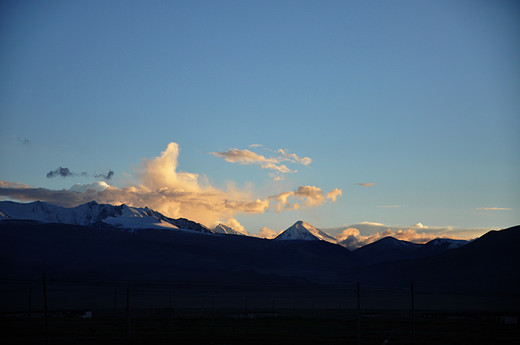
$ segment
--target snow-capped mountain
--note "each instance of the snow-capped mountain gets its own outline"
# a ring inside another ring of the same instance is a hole
[[[144,208],[131,207],[124,204],[118,206],[114,206],[109,204],[99,204],[94,201],[71,208],[62,207],[39,201],[28,203],[20,203],[8,201],[2,201],[0,204],[0,220],[4,219],[31,220],[46,223],[58,223],[98,227],[109,226],[128,229],[184,229],[208,233],[212,233],[211,230],[200,224],[183,218],[173,219],[165,216],[160,213],[146,207]]]
[[[320,230],[316,228],[310,224],[302,221],[297,221],[296,223],[276,237],[275,240],[319,240],[326,241],[332,243],[337,243],[337,240],[333,237]]]
[[[226,225],[219,223],[213,230],[213,232],[221,234],[242,235],[246,235],[245,234],[230,227]]]

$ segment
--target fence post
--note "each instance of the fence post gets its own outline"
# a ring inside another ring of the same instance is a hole
[[[172,294],[170,289],[169,293],[168,306],[168,313],[170,320],[172,317]]]
[[[412,345],[416,344],[415,343],[415,311],[414,292],[414,284],[412,279],[410,288],[411,296],[411,317],[412,337]]]
[[[31,319],[32,309],[32,289],[30,286],[28,294],[28,318]]]
[[[358,280],[357,285],[357,344],[360,345],[361,343],[361,317],[360,298],[360,284]]]
[[[117,287],[114,287],[113,304],[113,321],[114,323],[116,319],[117,309]]]
[[[214,318],[215,318],[215,311],[214,300],[215,296],[216,295],[212,294],[211,305],[211,317]]]
[[[130,289],[131,288],[127,287],[126,296],[126,303],[127,323],[127,337],[129,341],[131,337],[131,316],[130,297]]]
[[[45,272],[42,277],[43,285],[44,313],[44,322],[45,342],[47,344],[49,344],[48,325],[48,314],[47,293],[47,285]]]

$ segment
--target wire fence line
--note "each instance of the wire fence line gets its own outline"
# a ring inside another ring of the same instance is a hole
[[[304,283],[299,284],[263,283],[240,284],[224,283],[158,281],[134,280],[130,281],[100,280],[68,280],[48,279],[44,274],[41,279],[0,279],[1,313],[20,313],[42,311],[46,302],[49,310],[73,310],[77,309],[104,310],[120,310],[126,308],[127,298],[131,298],[131,308],[135,310],[155,310],[159,313],[165,310],[174,310],[178,313],[206,315],[249,313],[256,312],[261,313],[270,312],[279,315],[317,315],[313,311],[345,311],[345,315],[350,315],[352,311],[363,310],[385,310],[408,311],[418,308],[425,310],[437,306],[444,309],[463,310],[480,305],[474,301],[490,302],[481,309],[488,309],[489,304],[499,307],[506,304],[508,299],[519,299],[520,293],[499,294],[453,291],[448,289],[421,286],[417,288],[412,281],[408,286],[379,286],[365,285],[361,282],[349,284],[326,284]]]
[[[362,344],[367,339],[382,332],[415,344],[417,321],[427,318],[466,317],[482,317],[482,312],[491,310],[489,306],[508,305],[509,301],[519,301],[520,294],[501,295],[481,293],[467,293],[441,288],[417,286],[411,281],[408,286],[376,286],[359,282],[348,284],[318,284],[310,283],[294,284],[244,283],[240,284],[222,283],[129,280],[68,280],[48,279],[44,274],[41,279],[0,279],[0,317],[11,320],[18,319],[45,330],[38,336],[46,339],[58,329],[63,322],[80,322],[84,318],[110,334],[130,339],[142,320],[150,320],[156,329],[161,322],[178,322],[184,320],[270,320],[339,320],[348,328],[337,334],[350,337],[352,343]],[[419,325],[419,335],[425,337],[424,323]],[[506,315],[519,316],[520,308],[515,311]],[[169,330],[173,325],[169,323],[162,329]],[[471,312],[479,304],[479,313]]]

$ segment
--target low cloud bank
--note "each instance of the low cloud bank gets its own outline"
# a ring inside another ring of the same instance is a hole
[[[339,242],[350,250],[354,250],[361,247],[374,242],[382,238],[390,236],[397,239],[421,244],[425,243],[436,238],[462,239],[466,240],[473,239],[480,236],[491,229],[478,228],[472,229],[462,229],[451,227],[431,227],[418,223],[414,225],[405,227],[397,226],[390,226],[379,223],[368,222],[364,222],[343,227],[329,229],[325,230],[335,235]]]

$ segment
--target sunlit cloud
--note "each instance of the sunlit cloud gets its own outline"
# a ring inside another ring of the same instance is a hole
[[[284,162],[287,162],[293,164],[299,164],[307,166],[312,163],[312,159],[308,157],[300,157],[294,153],[289,153],[287,150],[281,149],[274,151],[266,148],[265,151],[270,153],[270,156],[257,153],[247,149],[242,150],[235,148],[231,148],[226,151],[214,152],[209,153],[216,157],[223,158],[226,162],[233,163],[237,163],[243,165],[258,165],[262,169],[266,169],[274,171],[268,174],[272,179],[276,181],[284,180],[285,175],[291,173],[296,173],[297,171],[287,166]],[[263,146],[259,144],[254,144],[249,146],[251,149]]]
[[[328,200],[333,203],[342,191],[337,189],[325,194],[316,186],[300,186],[296,190],[281,193],[273,196],[259,197],[246,188],[238,188],[230,182],[225,189],[215,188],[194,173],[178,171],[178,158],[180,151],[177,143],[172,142],[158,157],[142,160],[135,178],[137,183],[124,187],[118,187],[110,185],[104,181],[99,181],[89,184],[75,184],[70,189],[54,190],[43,188],[34,188],[24,184],[14,182],[0,181],[0,196],[6,197],[21,201],[29,201],[40,200],[66,207],[72,207],[94,200],[100,203],[120,204],[124,203],[130,206],[141,207],[147,206],[173,218],[185,217],[211,227],[221,222],[239,230],[245,230],[235,218],[235,214],[260,214],[270,209],[278,211],[285,209],[297,209],[301,207],[316,207]],[[300,203],[293,203],[291,199],[296,199]]]
[[[342,196],[342,190],[337,188],[335,188],[335,189],[331,191],[326,194],[326,198],[331,200],[332,202],[336,202],[336,201],[338,197]]]
[[[279,235],[282,231],[278,231],[270,229],[266,227],[262,227],[260,231],[256,236],[256,237],[270,239],[274,238]]]
[[[374,242],[382,238],[390,236],[397,239],[421,244],[437,238],[444,238],[470,240],[480,236],[490,230],[482,228],[468,229],[456,228],[448,226],[442,227],[427,226],[421,223],[419,223],[409,226],[389,226],[381,223],[371,222],[363,222],[338,228],[323,229],[327,232],[334,235],[342,245],[351,250],[353,250]]]
[[[305,165],[309,165],[312,163],[312,159],[308,157],[301,157],[303,158],[298,157],[295,153],[289,153],[282,149],[278,149],[280,150],[276,151],[288,160],[295,163],[299,163]]]
[[[415,229],[400,229],[396,230],[388,229],[382,232],[378,232],[368,235],[361,235],[357,228],[347,228],[337,236],[338,241],[348,249],[353,250],[377,241],[382,238],[387,237],[393,237],[397,239],[422,244],[440,237],[447,237],[446,235],[436,234],[428,234],[424,232],[420,233]]]
[[[366,187],[370,187],[375,185],[375,183],[357,183],[355,184],[361,186]]]
[[[296,190],[294,191],[284,192],[269,198],[277,201],[276,210],[278,212],[285,210],[298,210],[302,205],[310,207],[318,206],[329,200],[334,203],[339,195],[340,197],[342,193],[341,189],[335,189],[325,194],[321,189],[315,186],[301,186]],[[293,201],[295,199],[300,202]]]
[[[231,218],[224,221],[221,221],[220,223],[229,227],[243,234],[248,234],[248,232],[235,218]]]
[[[0,188],[10,188],[14,189],[25,188],[30,188],[30,186],[26,184],[16,182],[12,182],[4,181],[0,180]]]
[[[477,210],[490,211],[508,211],[512,210],[511,208],[493,207],[479,207],[481,208],[477,208]]]

